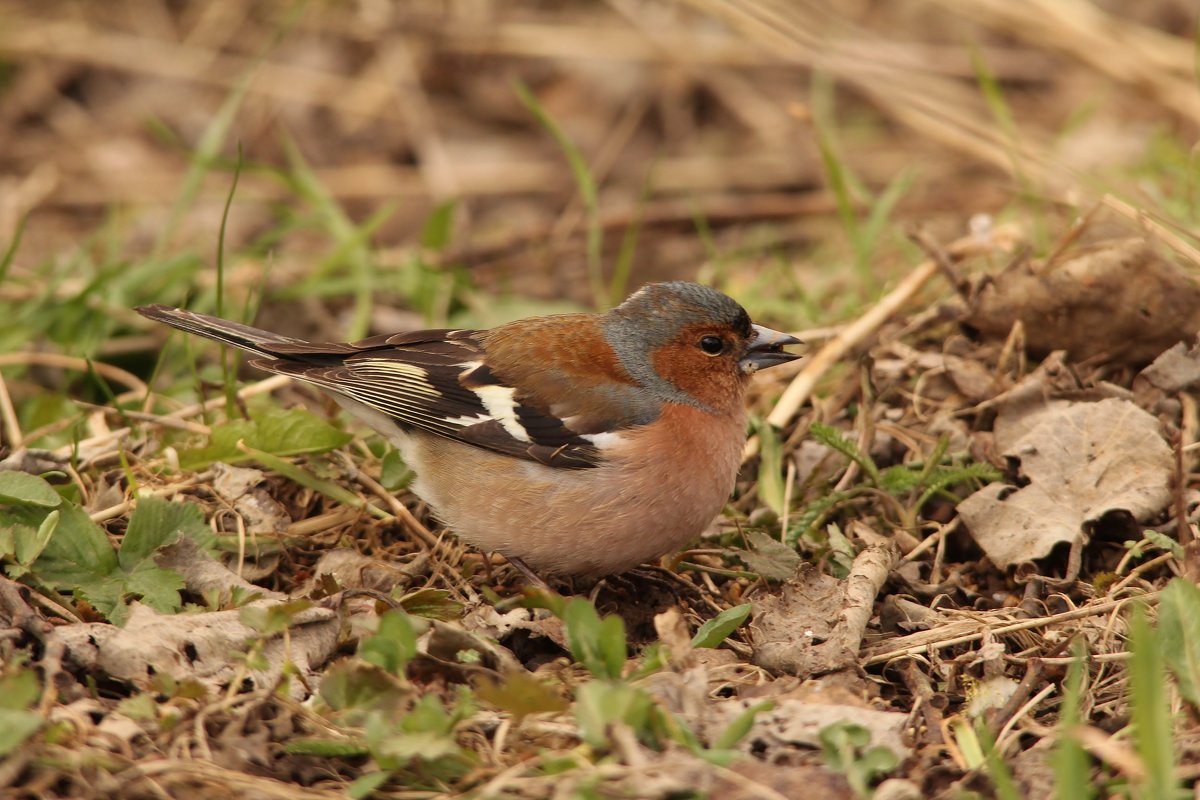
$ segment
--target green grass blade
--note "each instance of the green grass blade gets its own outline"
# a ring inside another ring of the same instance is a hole
[[[282,458],[239,442],[239,449],[251,456],[257,462],[297,483],[320,493],[342,504],[362,510],[380,519],[389,520],[394,518],[390,513],[368,503],[355,494],[335,483],[320,478]]]
[[[1095,795],[1090,778],[1090,758],[1074,734],[1073,729],[1081,723],[1081,713],[1085,677],[1087,673],[1086,651],[1082,639],[1078,638],[1073,649],[1074,659],[1070,665],[1064,685],[1062,710],[1057,728],[1058,738],[1052,758],[1052,763],[1055,779],[1055,800],[1092,800]]]
[[[217,281],[216,298],[216,314],[219,318],[224,316],[225,239],[229,214],[236,191],[242,167],[242,147],[240,141],[237,146],[237,159],[229,191],[226,198],[219,227],[216,256]],[[239,414],[236,393],[236,370],[237,356],[229,352],[230,348],[221,342],[220,349],[220,361],[224,377],[224,390],[226,402],[226,413],[230,418]]]
[[[1165,667],[1158,637],[1146,617],[1145,609],[1139,606],[1134,609],[1131,622],[1131,645],[1132,657],[1129,663],[1129,675],[1134,744],[1145,768],[1145,777],[1138,785],[1134,796],[1146,800],[1168,800],[1177,796],[1180,788],[1176,782],[1173,731]]]
[[[170,241],[184,216],[195,203],[205,178],[219,160],[220,153],[243,103],[255,70],[253,66],[237,83],[207,126],[198,143],[166,222],[162,228],[153,249],[152,260],[157,261],[162,258]]]
[[[4,281],[14,260],[21,241],[28,218],[27,215],[21,217],[18,221],[11,241],[6,249],[2,258],[0,258],[0,284]]]
[[[599,309],[608,308],[608,295],[602,278],[602,234],[598,211],[598,191],[593,175],[583,155],[558,124],[543,107],[529,88],[522,82],[514,81],[514,89],[520,101],[554,140],[563,153],[577,186],[588,222],[586,245],[586,251],[590,283],[595,303]]]

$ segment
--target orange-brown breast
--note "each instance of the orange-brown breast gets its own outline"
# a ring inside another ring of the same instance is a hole
[[[536,572],[599,575],[623,571],[677,549],[695,539],[718,514],[732,490],[744,440],[745,414],[715,416],[689,406],[669,404],[656,423],[621,433],[624,441],[611,449],[611,462],[589,470],[557,470],[423,434],[414,435],[403,455],[419,474],[414,488],[463,539],[479,547],[523,558]]]

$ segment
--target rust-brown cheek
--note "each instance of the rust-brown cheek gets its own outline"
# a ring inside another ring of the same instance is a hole
[[[744,384],[736,363],[729,353],[709,357],[695,344],[706,332],[702,331],[684,341],[671,342],[658,348],[653,357],[653,363],[658,375],[708,407],[720,413],[725,413],[740,409],[743,402]]]

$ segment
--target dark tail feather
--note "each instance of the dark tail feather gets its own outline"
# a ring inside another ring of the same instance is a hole
[[[137,307],[137,312],[146,317],[184,331],[220,342],[269,358],[275,358],[281,355],[275,351],[278,346],[302,346],[306,344],[303,340],[284,336],[219,318],[190,311],[159,305]]]

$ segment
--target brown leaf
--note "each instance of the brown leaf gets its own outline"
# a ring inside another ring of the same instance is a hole
[[[802,562],[802,558],[795,549],[760,531],[747,531],[745,537],[754,550],[733,550],[732,553],[752,571],[765,578],[776,581],[786,580]]]
[[[160,614],[139,603],[133,603],[124,629],[105,623],[81,623],[57,627],[53,634],[61,640],[74,663],[149,690],[155,675],[167,674],[177,681],[195,679],[214,689],[224,689],[240,670],[238,657],[259,634],[241,621],[238,610],[172,615]],[[250,673],[256,686],[271,686],[288,661],[311,680],[336,649],[340,624],[335,611],[314,607],[296,613],[290,623],[288,642],[281,634],[268,637],[263,654],[268,664],[267,671]],[[269,608],[280,604],[274,601],[258,601],[249,607]],[[302,697],[303,687],[292,681],[288,689]]]
[[[1104,353],[1112,360],[1144,364],[1175,343],[1191,337],[1200,326],[1200,287],[1175,264],[1159,255],[1141,239],[1117,239],[1094,244],[1063,263],[1044,266],[1025,264],[989,278],[973,297],[964,321],[985,336],[1004,340],[1018,320],[1024,323],[1028,350],[1041,356],[1055,350],[1066,350],[1076,362]]]
[[[1021,475],[1030,481],[1021,488],[994,482],[962,501],[957,508],[972,535],[994,563],[1001,567],[1047,556],[1056,544],[1073,542],[1085,525],[1112,511],[1121,509],[1142,520],[1161,510],[1169,502],[1173,458],[1154,418],[1127,400],[1109,399],[1098,402],[1053,405],[1023,421],[1029,428],[1004,454],[1019,460]]]

